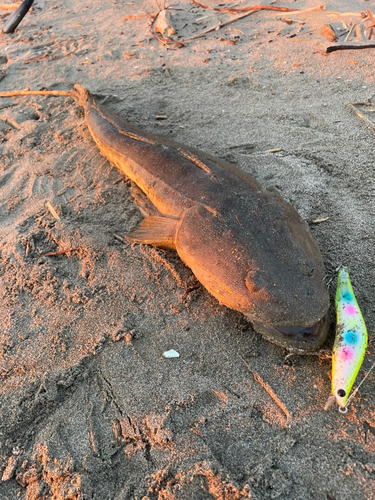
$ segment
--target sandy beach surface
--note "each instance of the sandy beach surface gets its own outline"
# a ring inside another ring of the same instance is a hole
[[[123,236],[143,220],[132,195],[132,184],[100,154],[87,129],[82,110],[68,97],[28,97],[0,98],[0,499],[193,500],[291,499],[335,500],[374,499],[375,483],[375,392],[372,374],[363,384],[344,415],[335,406],[328,412],[323,409],[330,392],[331,360],[312,356],[293,356],[285,361],[286,351],[264,340],[242,315],[219,305],[173,252],[130,243]],[[196,147],[230,161],[267,187],[275,187],[309,223],[321,250],[328,275],[333,277],[330,288],[332,326],[324,347],[331,350],[334,337],[334,298],[337,266],[346,265],[371,338],[356,386],[375,360],[371,339],[375,323],[374,292],[374,144],[375,105],[354,107],[350,104],[375,102],[374,49],[325,51],[331,45],[375,43],[370,21],[359,14],[369,8],[375,14],[374,1],[327,0],[326,9],[302,14],[262,10],[220,28],[240,15],[207,10],[182,0],[169,11],[174,29],[184,44],[164,44],[150,33],[151,19],[166,5],[149,0],[37,0],[14,34],[0,34],[0,90],[70,90],[77,82],[118,115],[140,128]],[[321,4],[318,0],[265,2],[261,5],[307,10]],[[207,6],[246,8],[255,2],[235,3],[206,1]],[[324,24],[330,24],[340,40],[330,42],[321,32]],[[167,360],[163,353],[173,348],[181,357]],[[57,221],[46,206],[49,201],[61,219]],[[219,28],[197,39],[193,37],[215,26]],[[271,387],[279,402],[271,398],[266,388]],[[52,257],[44,254],[75,249]]]

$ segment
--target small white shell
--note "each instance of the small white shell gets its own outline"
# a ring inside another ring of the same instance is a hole
[[[163,353],[163,357],[168,358],[178,358],[180,356],[178,352],[172,349]]]

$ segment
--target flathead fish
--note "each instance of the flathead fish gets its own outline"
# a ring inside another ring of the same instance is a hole
[[[138,186],[157,209],[158,215],[148,216],[128,237],[139,242],[175,250],[201,283],[220,303],[245,315],[253,324],[254,328],[269,340],[292,351],[304,352],[318,349],[325,339],[328,329],[327,311],[329,306],[329,297],[323,281],[324,269],[321,255],[306,223],[301,219],[296,210],[275,191],[264,189],[259,183],[231,164],[188,146],[140,130],[121,119],[105,107],[98,104],[83,87],[76,86],[71,96],[84,108],[86,123],[93,138],[103,155]]]

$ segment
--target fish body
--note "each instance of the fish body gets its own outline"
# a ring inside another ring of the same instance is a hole
[[[340,407],[344,408],[347,402],[350,392],[358,373],[364,358],[367,345],[367,330],[364,320],[353,291],[347,267],[342,267],[339,271],[335,303],[337,319],[336,334],[333,351],[332,362],[332,393]]]
[[[299,216],[295,209],[276,192],[264,189],[259,183],[231,164],[200,151],[137,129],[94,101],[86,89],[77,85],[73,97],[84,107],[86,123],[92,136],[103,155],[128,177],[135,182],[156,208],[159,215],[145,218],[141,225],[127,236],[136,241],[176,250],[183,261],[212,295],[223,305],[241,312],[252,321],[255,329],[263,334],[267,339],[291,350],[304,352],[316,349],[324,342],[328,329],[327,312],[330,299],[323,281],[324,268],[320,252],[306,224]]]

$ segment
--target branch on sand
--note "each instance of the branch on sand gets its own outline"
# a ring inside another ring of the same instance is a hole
[[[55,96],[71,96],[71,92],[69,91],[37,91],[23,90],[21,91],[16,91],[4,92],[0,93],[0,97],[8,97],[21,96],[34,95]]]
[[[161,13],[169,9],[169,7],[167,7],[156,14],[152,21],[150,29],[152,36],[162,43],[163,45],[168,46],[168,44],[173,44],[180,47],[184,46],[188,42],[200,38],[213,31],[217,31],[221,28],[225,27],[258,11],[264,10],[268,10],[280,12],[287,12],[291,14],[297,13],[301,14],[316,11],[325,10],[327,6],[323,5],[308,9],[302,10],[285,8],[283,7],[259,6],[255,6],[244,8],[213,8],[200,4],[196,0],[192,0],[193,4],[200,8],[217,12],[228,13],[245,13],[225,23],[220,22],[215,26],[208,29],[188,39],[176,40],[169,37],[165,38],[162,34],[161,36],[156,33],[155,26]]]
[[[326,10],[326,6],[324,5],[318,6],[313,8],[302,10],[285,8],[281,7],[261,6],[253,6],[245,8],[213,8],[200,4],[196,0],[192,0],[192,3],[199,7],[203,9],[212,10],[218,12],[233,12],[233,13],[254,11],[267,10],[277,11],[282,12],[287,12],[292,13],[290,12],[306,13],[315,11]]]

